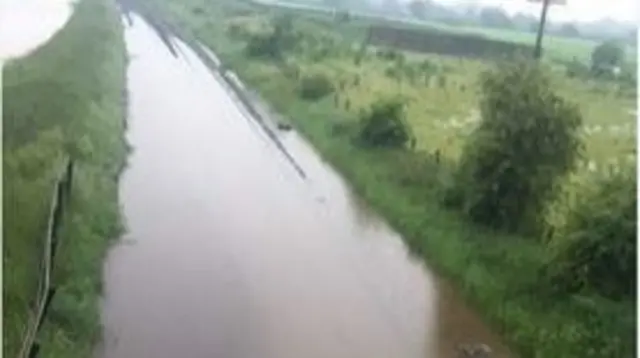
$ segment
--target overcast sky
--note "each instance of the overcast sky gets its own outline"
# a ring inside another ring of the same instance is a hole
[[[610,18],[621,21],[638,23],[640,16],[638,16],[640,0],[566,0],[567,4],[563,6],[552,6],[549,11],[549,18],[553,21],[589,21],[598,20],[604,18]],[[539,15],[541,7],[540,4],[531,3],[526,0],[435,0],[439,2],[452,4],[459,3],[490,5],[500,6],[510,13],[514,13],[521,12],[534,15]]]

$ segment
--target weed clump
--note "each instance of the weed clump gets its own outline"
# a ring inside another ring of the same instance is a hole
[[[580,153],[581,143],[578,130],[582,122],[580,111],[553,92],[548,79],[540,67],[526,62],[516,62],[485,73],[483,77],[481,107],[482,120],[465,145],[458,170],[455,187],[448,196],[450,204],[460,205],[463,212],[474,221],[495,228],[516,231],[541,228],[540,222],[545,203],[553,194],[559,180],[575,166]]]
[[[293,30],[292,19],[288,16],[282,16],[274,19],[272,26],[272,31],[265,33],[260,33],[252,34],[247,36],[246,52],[248,56],[258,58],[281,59],[286,51],[291,50],[295,45],[297,41],[297,37]]]
[[[380,58],[384,60],[391,61],[404,62],[405,59],[403,54],[395,50],[391,49],[387,49],[385,50],[378,50],[376,54]]]
[[[331,81],[326,75],[317,73],[316,74],[306,75],[302,77],[299,83],[298,91],[301,98],[308,100],[317,100],[326,96],[334,91],[334,87]]]
[[[405,120],[404,106],[402,102],[398,100],[388,100],[376,103],[367,111],[361,114],[359,132],[358,138],[363,145],[374,147],[399,148],[405,147],[412,137],[410,133],[409,126]]]
[[[575,293],[587,290],[592,290],[605,297],[619,299],[635,297],[636,279],[636,250],[637,216],[636,176],[630,170],[613,172],[596,180],[596,190],[589,194],[580,196],[578,203],[570,211],[564,225],[556,230],[551,242],[552,258],[545,270],[554,289],[564,292]]]

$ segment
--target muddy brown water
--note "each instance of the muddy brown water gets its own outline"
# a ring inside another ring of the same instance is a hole
[[[222,83],[183,42],[173,39],[182,56],[174,57],[151,27],[134,14],[132,24],[126,26],[126,41],[130,59],[128,70],[128,139],[134,148],[121,183],[121,199],[128,231],[110,252],[105,265],[105,294],[103,308],[104,338],[98,356],[109,358],[328,358],[374,358],[455,357],[453,346],[460,343],[485,342],[502,356],[507,352],[497,338],[448,286],[443,285],[427,268],[410,256],[400,237],[355,199],[341,178],[293,131],[280,133],[282,143],[305,171],[306,179],[300,176],[262,128],[251,119]]]

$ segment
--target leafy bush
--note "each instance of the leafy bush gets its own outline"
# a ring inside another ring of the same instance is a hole
[[[547,268],[547,274],[556,289],[572,293],[584,290],[594,290],[601,295],[612,299],[635,298],[636,278],[636,248],[637,216],[636,175],[630,170],[611,173],[597,180],[595,191],[589,195],[581,195],[577,204],[570,212],[564,225],[555,232],[552,243],[553,251],[553,258]]]
[[[404,106],[402,102],[398,100],[386,100],[374,104],[368,111],[361,114],[359,132],[359,139],[361,143],[367,146],[378,147],[397,148],[404,147],[412,138],[409,125],[405,121]]]
[[[355,75],[353,81],[353,85],[355,86],[359,86],[360,84],[360,77],[359,75]]]
[[[438,65],[427,59],[425,59],[425,60],[421,62],[419,66],[421,70],[425,72],[430,74],[433,73],[437,73],[439,68],[438,69]]]
[[[597,46],[593,51],[591,55],[591,68],[594,74],[602,74],[610,72],[612,68],[618,67],[622,66],[624,59],[624,49],[621,45],[614,41],[605,41]]]
[[[325,59],[328,58],[332,51],[332,48],[324,45],[320,45],[315,48],[311,51],[309,53],[309,58],[314,62],[320,62]]]
[[[484,74],[482,84],[483,96],[480,103],[482,118],[480,125],[474,130],[463,151],[454,186],[447,197],[450,204],[461,205],[464,212],[474,221],[496,228],[512,231],[538,229],[545,203],[553,194],[558,180],[573,169],[579,156],[581,147],[578,131],[582,119],[576,107],[567,103],[550,89],[550,82],[539,66],[518,60]]]
[[[303,76],[299,83],[298,91],[301,98],[309,100],[317,100],[329,94],[334,91],[333,85],[329,78],[325,75],[321,74],[312,74]]]
[[[298,80],[300,76],[300,71],[301,71],[299,67],[295,62],[291,61],[286,61],[288,62],[284,62],[280,68],[284,76],[289,79]]]
[[[447,84],[447,79],[445,75],[440,75],[438,78],[438,86],[441,88],[445,88]]]
[[[281,57],[281,52],[282,52],[277,39],[271,34],[253,34],[248,37],[246,48],[246,52],[248,56],[255,57],[261,57],[275,59]]]
[[[396,66],[390,66],[386,68],[384,72],[385,76],[390,77],[388,78],[399,79],[400,77],[400,72]]]
[[[566,73],[568,77],[573,78],[588,78],[590,75],[590,70],[587,65],[575,58],[566,64]]]
[[[627,97],[636,98],[637,96],[637,66],[636,64],[626,64],[622,66],[621,73],[618,80],[619,84],[620,91]]]
[[[405,59],[403,54],[395,50],[391,49],[387,49],[383,50],[378,50],[377,52],[377,56],[382,59],[390,61],[393,61],[404,62]]]
[[[261,33],[248,35],[246,49],[247,55],[253,57],[261,57],[273,59],[281,59],[285,51],[292,49],[295,45],[298,39],[293,30],[292,19],[288,16],[282,16],[274,19],[272,24],[273,30],[268,33]]]
[[[242,39],[250,37],[251,33],[250,32],[246,27],[241,24],[237,23],[232,23],[227,26],[226,31],[229,35],[230,37],[235,38]]]

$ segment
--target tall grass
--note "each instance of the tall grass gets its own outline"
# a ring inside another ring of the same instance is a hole
[[[34,303],[48,206],[55,172],[65,155],[77,161],[69,211],[64,219],[59,249],[54,264],[54,283],[58,289],[39,336],[43,355],[49,357],[89,357],[100,334],[99,303],[103,257],[110,239],[117,236],[121,228],[117,196],[117,180],[125,159],[123,90],[125,85],[125,63],[122,25],[113,3],[106,0],[83,0],[78,3],[70,20],[48,43],[25,58],[10,62],[5,66],[4,77],[3,158],[4,264],[4,330],[3,351],[6,356],[16,356]]]

